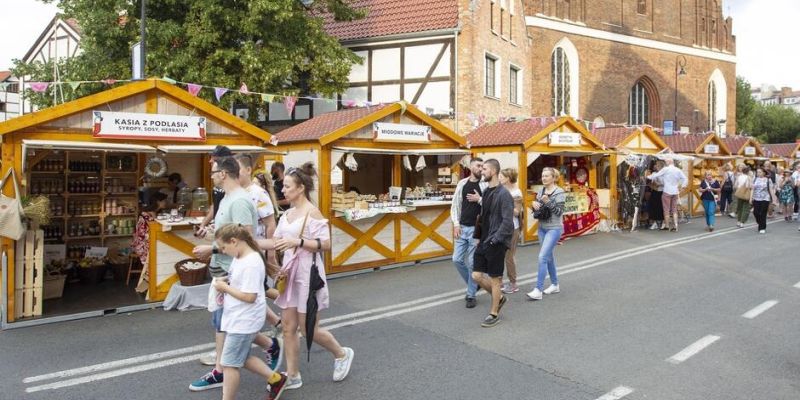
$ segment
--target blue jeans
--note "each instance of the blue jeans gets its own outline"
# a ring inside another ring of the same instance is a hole
[[[702,203],[705,210],[705,218],[707,226],[713,227],[715,223],[716,202],[712,200],[703,200]]]
[[[473,262],[474,254],[476,247],[475,239],[473,239],[474,227],[465,226],[461,226],[461,235],[455,238],[453,257],[453,261],[459,273],[467,286],[466,296],[473,299],[476,295],[477,289],[477,284],[472,280]]]
[[[538,236],[540,244],[540,251],[538,257],[538,265],[537,288],[543,291],[545,278],[549,273],[551,284],[558,285],[558,281],[554,256],[554,249],[563,232],[563,227],[555,228],[546,228],[538,227]]]

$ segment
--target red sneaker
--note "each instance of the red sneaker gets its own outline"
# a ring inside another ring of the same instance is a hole
[[[287,375],[283,373],[280,373],[281,377],[279,381],[274,384],[269,385],[269,389],[268,393],[267,400],[278,400],[280,396],[283,392],[285,388],[287,380]]]

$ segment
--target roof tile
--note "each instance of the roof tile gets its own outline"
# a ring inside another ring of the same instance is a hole
[[[781,143],[777,144],[763,144],[762,147],[769,157],[775,157],[794,158],[795,154],[792,154],[798,146],[797,143]]]
[[[596,128],[593,133],[607,148],[616,148],[620,146],[626,138],[627,138],[637,129],[636,127],[614,126],[609,126],[611,127]]]
[[[275,134],[279,143],[284,143],[319,140],[323,136],[377,111],[388,105],[378,105],[380,106],[354,108],[335,111],[319,115],[306,121]]]
[[[0,71],[0,82],[2,82],[9,78],[11,75],[11,71]]]
[[[352,21],[334,21],[332,13],[323,15],[324,22],[326,31],[340,40],[360,39],[454,28],[458,25],[458,5],[456,0],[354,0],[348,3],[353,9],[367,9],[367,16],[363,19]]]
[[[694,134],[675,134],[666,136],[662,135],[661,137],[673,152],[678,153],[694,153],[697,148],[708,138],[708,135],[712,135],[715,133],[696,133]]]
[[[528,120],[509,122],[500,122],[484,125],[476,129],[467,135],[467,139],[472,147],[520,145],[530,138],[534,136],[545,128],[551,124],[541,124],[539,117]]]

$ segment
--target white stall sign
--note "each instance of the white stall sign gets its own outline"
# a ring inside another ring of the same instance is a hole
[[[579,133],[563,132],[553,132],[549,134],[549,142],[550,146],[567,147],[576,147],[581,145],[581,136]]]
[[[707,154],[718,154],[719,152],[719,145],[709,144],[708,144],[704,146],[704,153]]]
[[[756,148],[752,146],[748,146],[744,148],[744,154],[747,156],[755,156],[756,154]]]
[[[204,141],[206,136],[206,117],[132,113],[93,111],[93,126],[92,131],[94,137],[116,139],[138,139],[184,141]]]
[[[387,142],[418,143],[429,143],[431,139],[431,127],[424,125],[397,124],[393,123],[380,123],[376,122],[373,126],[373,137],[374,141]]]

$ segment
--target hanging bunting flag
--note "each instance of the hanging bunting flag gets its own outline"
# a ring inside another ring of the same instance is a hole
[[[275,95],[269,94],[261,94],[261,98],[263,102],[270,103],[274,101]]]
[[[8,82],[2,82],[1,84],[0,82],[0,87],[2,91],[6,91],[8,86],[11,84]]]
[[[228,90],[227,88],[223,88],[215,87],[215,96],[218,102],[219,102],[222,96],[228,92]]]
[[[286,108],[288,114],[291,115],[294,109],[297,100],[297,96],[285,96],[283,101]]]
[[[191,95],[196,96],[197,96],[199,92],[202,88],[202,85],[200,85],[192,83],[188,83],[187,86],[187,90]]]
[[[103,83],[110,86],[111,85],[115,84],[117,81],[113,79],[106,79],[101,81]]]
[[[246,94],[250,94],[250,93],[247,86],[243,81],[239,90],[241,92],[239,93]]]
[[[44,92],[48,89],[49,85],[49,83],[45,82],[29,82],[30,88],[35,92],[40,93]]]
[[[82,82],[68,82],[68,84],[73,91],[74,91],[80,86]]]
[[[174,85],[177,84],[177,81],[166,76],[162,77],[162,80],[169,83]]]

